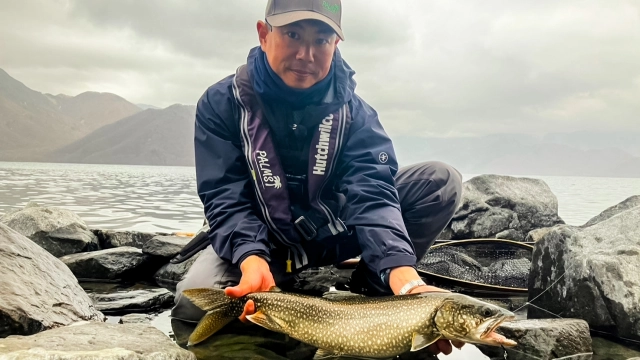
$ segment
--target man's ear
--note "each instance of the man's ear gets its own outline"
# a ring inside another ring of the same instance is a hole
[[[270,32],[269,27],[264,21],[260,20],[259,20],[256,25],[257,33],[258,31],[259,41],[263,51],[265,50],[265,49],[267,38],[268,33]]]

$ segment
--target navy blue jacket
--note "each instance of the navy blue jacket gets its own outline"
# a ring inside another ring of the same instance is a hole
[[[354,73],[337,51],[334,60],[335,72],[331,100],[332,105],[349,103],[352,120],[342,154],[336,168],[336,189],[346,197],[346,204],[340,213],[340,217],[351,231],[355,231],[362,253],[362,260],[374,271],[381,272],[386,269],[401,266],[414,266],[416,262],[414,250],[404,225],[394,180],[398,167],[392,143],[379,121],[376,111],[355,94]],[[237,264],[249,254],[260,254],[268,257],[270,248],[268,231],[258,207],[241,144],[239,110],[232,94],[232,74],[208,88],[198,102],[195,123],[195,156],[198,194],[204,206],[205,214],[210,226],[210,241],[216,253],[223,259]],[[248,58],[248,63],[254,60],[255,51],[251,51]],[[387,161],[381,161],[380,153],[387,153]]]

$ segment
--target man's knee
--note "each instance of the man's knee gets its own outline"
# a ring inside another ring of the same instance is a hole
[[[396,182],[400,198],[403,211],[412,211],[420,213],[419,208],[423,208],[427,211],[431,211],[433,206],[439,207],[438,211],[452,214],[457,208],[460,202],[462,194],[462,177],[459,171],[449,164],[437,161],[429,161],[412,165],[401,169],[397,177]]]

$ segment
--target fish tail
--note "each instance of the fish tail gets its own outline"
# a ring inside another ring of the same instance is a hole
[[[240,316],[243,308],[241,300],[228,297],[222,289],[204,288],[197,288],[185,290],[181,293],[185,296],[197,306],[207,312],[202,318],[190,336],[188,342],[189,346],[197,344],[203,341],[212,335],[234,319]]]

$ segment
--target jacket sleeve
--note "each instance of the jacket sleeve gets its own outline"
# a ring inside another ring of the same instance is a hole
[[[234,109],[233,98],[228,95],[227,88],[216,84],[207,90],[198,103],[196,111],[194,140],[197,192],[204,206],[204,211],[210,227],[209,238],[215,252],[223,259],[239,265],[248,255],[255,254],[263,256],[269,261],[269,247],[267,239],[267,227],[256,215],[252,200],[255,195],[250,180],[249,173],[238,134],[234,137],[233,125],[237,123]]]
[[[398,166],[392,142],[384,130],[374,109],[356,96],[351,107],[352,121],[338,170],[341,177],[339,181],[340,192],[346,197],[346,205],[342,215],[344,223],[351,229],[355,230],[362,252],[362,260],[374,271],[380,274],[383,270],[400,266],[415,266],[416,260],[414,249],[406,230],[403,220],[394,178],[398,170]]]

